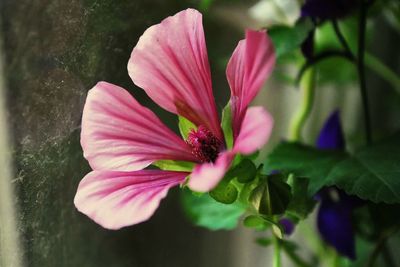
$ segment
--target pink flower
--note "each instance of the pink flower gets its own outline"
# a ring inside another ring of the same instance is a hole
[[[267,142],[273,123],[270,114],[262,107],[248,107],[273,69],[275,58],[271,42],[264,31],[247,31],[245,39],[239,42],[228,64],[226,73],[231,90],[232,128],[234,144],[232,148],[227,147],[213,97],[210,72],[202,24],[202,16],[197,10],[188,9],[178,13],[147,29],[133,50],[128,65],[129,74],[135,84],[140,87],[158,104],[166,110],[184,117],[196,125],[198,129],[192,129],[187,140],[183,140],[161,122],[153,112],[140,104],[123,88],[102,81],[89,91],[83,113],[82,122],[81,143],[85,156],[93,170],[80,181],[74,202],[78,210],[85,214],[105,228],[116,229],[145,221],[151,217],[171,187],[183,184],[190,175],[188,185],[193,191],[207,192],[216,186],[229,168],[236,153],[248,155],[255,152]],[[183,171],[155,170],[143,169],[159,160],[187,161],[194,164],[194,168]]]

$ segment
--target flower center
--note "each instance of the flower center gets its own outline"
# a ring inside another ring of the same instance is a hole
[[[222,148],[222,142],[210,131],[204,126],[200,125],[197,130],[193,129],[190,132],[186,141],[192,149],[192,154],[196,156],[201,162],[215,162],[216,158],[217,158],[221,148]]]

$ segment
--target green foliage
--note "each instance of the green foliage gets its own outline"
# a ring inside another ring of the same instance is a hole
[[[233,146],[233,139],[232,122],[232,118],[230,102],[228,102],[228,103],[224,108],[222,112],[222,116],[221,127],[223,131],[225,139],[226,144],[228,149],[232,148]]]
[[[310,196],[314,195],[320,188],[327,184],[327,178],[329,173],[337,163],[346,158],[346,154],[339,151],[330,151],[320,150],[307,146],[296,143],[281,143],[276,147],[268,157],[265,165],[268,170],[276,170],[293,173],[299,177],[306,177],[310,179],[308,187],[308,192]]]
[[[228,181],[223,180],[209,193],[212,198],[219,202],[226,204],[231,204],[236,201],[236,200],[238,196],[238,191],[237,189],[233,184]]]
[[[197,129],[197,127],[191,122],[185,118],[181,116],[178,116],[178,123],[179,129],[181,136],[185,139],[187,139],[189,132],[193,129]]]
[[[251,216],[247,216],[243,221],[244,226],[248,227],[249,228],[253,228],[257,230],[265,230],[269,225],[264,219],[256,215],[249,215]]]
[[[272,232],[277,238],[282,239],[284,235],[284,232],[280,224],[275,222],[275,219],[272,217],[260,215],[250,215],[245,218],[243,222],[244,226],[260,231],[266,230],[267,228],[271,227]]]
[[[251,204],[259,213],[267,216],[284,213],[289,203],[291,196],[290,186],[283,181],[280,175],[272,175],[268,176],[265,176],[263,180],[257,187],[253,189],[250,195],[249,200]]]
[[[266,247],[270,246],[272,243],[273,242],[271,238],[260,237],[262,238],[257,238],[256,241],[257,244],[261,246]]]
[[[296,23],[294,27],[281,26],[277,26],[270,29],[268,33],[271,38],[274,45],[277,59],[299,48],[300,46],[307,37],[309,33],[313,28],[312,22],[308,19],[303,19]]]
[[[182,161],[166,160],[158,160],[160,161],[153,162],[152,165],[153,165],[159,168],[159,169],[173,171],[186,171],[191,172],[194,166],[194,163]]]
[[[228,171],[226,175],[226,177],[231,178],[229,179],[236,178],[237,178],[237,181],[241,183],[246,183],[252,181],[256,177],[257,173],[257,169],[253,162],[249,159],[248,158],[244,158],[244,159],[240,161],[240,163],[235,166]]]
[[[288,180],[291,187],[292,194],[292,198],[287,208],[287,212],[292,215],[299,219],[305,219],[308,215],[313,209],[316,203],[313,199],[309,198],[307,192],[309,180],[305,178],[297,177],[292,177]]]
[[[237,203],[232,204],[228,205],[217,202],[213,199],[207,194],[203,194],[199,196],[193,194],[188,190],[182,190],[182,202],[185,212],[187,216],[195,225],[200,226],[207,228],[211,230],[229,230],[233,229],[237,226],[240,216],[244,213],[245,209],[244,207]]]
[[[335,185],[344,190],[349,194],[375,202],[396,203],[400,203],[400,179],[397,178],[400,171],[400,134],[398,133],[392,137],[379,143],[363,149],[353,155],[332,151],[323,151],[294,143],[284,143],[279,145],[269,156],[266,164],[270,168],[293,173],[298,176],[310,178],[309,193],[313,194],[321,187],[327,185]]]
[[[219,202],[226,204],[230,204],[236,201],[239,195],[238,188],[233,184],[232,180],[236,178],[239,183],[246,183],[251,181],[255,178],[257,174],[257,170],[255,165],[251,160],[247,158],[239,159],[237,160],[240,162],[233,166],[225,175],[224,179],[210,192],[210,196]],[[246,198],[241,200],[242,203],[248,203]],[[239,188],[243,190],[241,185],[237,184]]]

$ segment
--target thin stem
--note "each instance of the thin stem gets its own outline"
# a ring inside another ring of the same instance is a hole
[[[315,69],[309,69],[305,74],[302,79],[300,85],[300,89],[302,94],[302,98],[299,109],[292,119],[289,128],[289,140],[294,141],[299,141],[301,138],[301,132],[307,118],[311,112],[314,98],[315,80]]]
[[[400,230],[400,225],[397,225],[381,233],[380,237],[377,243],[368,260],[366,264],[366,267],[373,267],[380,253],[383,252],[387,249],[386,244],[387,240],[392,236],[398,231]],[[386,254],[386,256],[390,256],[390,254]],[[396,265],[388,265],[392,267]],[[384,259],[387,260],[389,259]]]
[[[400,77],[380,60],[374,56],[366,52],[365,57],[365,62],[366,66],[377,74],[386,81],[392,85],[395,90],[399,93],[400,93]]]
[[[298,84],[301,80],[306,71],[311,67],[316,64],[323,60],[335,57],[343,58],[353,63],[355,61],[352,55],[346,52],[347,51],[337,50],[326,50],[322,52],[321,52],[310,59],[301,67],[299,72],[296,78],[296,84]]]
[[[400,77],[392,70],[380,60],[374,56],[366,52],[364,60],[367,67],[378,75],[383,79],[392,85],[396,92],[400,94]],[[311,67],[326,59],[337,57],[345,59],[352,63],[356,63],[358,60],[351,54],[347,52],[339,50],[327,50],[318,54],[308,61],[302,65],[298,74],[296,78],[296,83],[298,84],[305,72]]]
[[[310,264],[305,261],[298,255],[292,250],[287,248],[284,244],[282,247],[287,256],[291,259],[293,263],[295,263],[297,267],[311,267],[314,266]]]
[[[332,21],[332,25],[338,39],[341,44],[345,50],[348,55],[348,56],[352,58],[352,60],[355,60],[355,57],[352,52],[344,36],[341,31],[339,26],[337,20],[333,19]]]
[[[368,267],[372,267],[374,266],[377,259],[381,251],[384,247],[385,241],[386,243],[386,238],[381,238],[378,242],[371,255],[368,261],[366,266]]]
[[[385,242],[382,252],[384,261],[387,267],[395,267],[396,265],[396,264],[391,254],[387,245],[387,242]]]
[[[273,237],[274,241],[274,252],[273,267],[281,267],[281,242],[277,237]]]
[[[358,43],[358,56],[357,67],[359,75],[360,85],[360,89],[363,106],[364,118],[365,129],[366,139],[367,144],[371,144],[372,141],[371,134],[370,116],[368,100],[368,96],[366,80],[365,71],[364,59],[365,49],[365,37],[367,17],[367,6],[364,1],[360,6],[359,30]]]
[[[332,257],[331,261],[332,259],[331,266],[334,267],[340,267],[340,258],[338,254],[335,250],[332,250]]]

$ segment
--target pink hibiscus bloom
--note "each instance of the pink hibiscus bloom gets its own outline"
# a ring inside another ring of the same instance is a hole
[[[262,107],[248,107],[273,69],[275,58],[271,42],[264,31],[247,30],[245,39],[239,42],[228,64],[226,73],[231,92],[233,147],[229,148],[226,144],[224,134],[221,128],[212,90],[210,71],[202,23],[202,15],[196,10],[188,9],[178,13],[147,29],[141,37],[132,52],[128,65],[129,74],[135,84],[140,87],[158,104],[166,110],[186,118],[196,126],[185,141],[162,123],[152,111],[141,105],[123,88],[102,81],[89,91],[83,113],[82,122],[81,143],[85,156],[93,170],[83,178],[79,185],[74,201],[76,208],[105,228],[116,229],[146,221],[151,217],[171,187],[183,184],[189,175],[188,187],[195,191],[206,192],[214,188],[224,176],[236,154],[252,154],[262,147],[269,138],[273,122],[268,112]],[[161,160],[170,160],[194,163],[193,169],[179,171],[144,169],[151,164]]]

